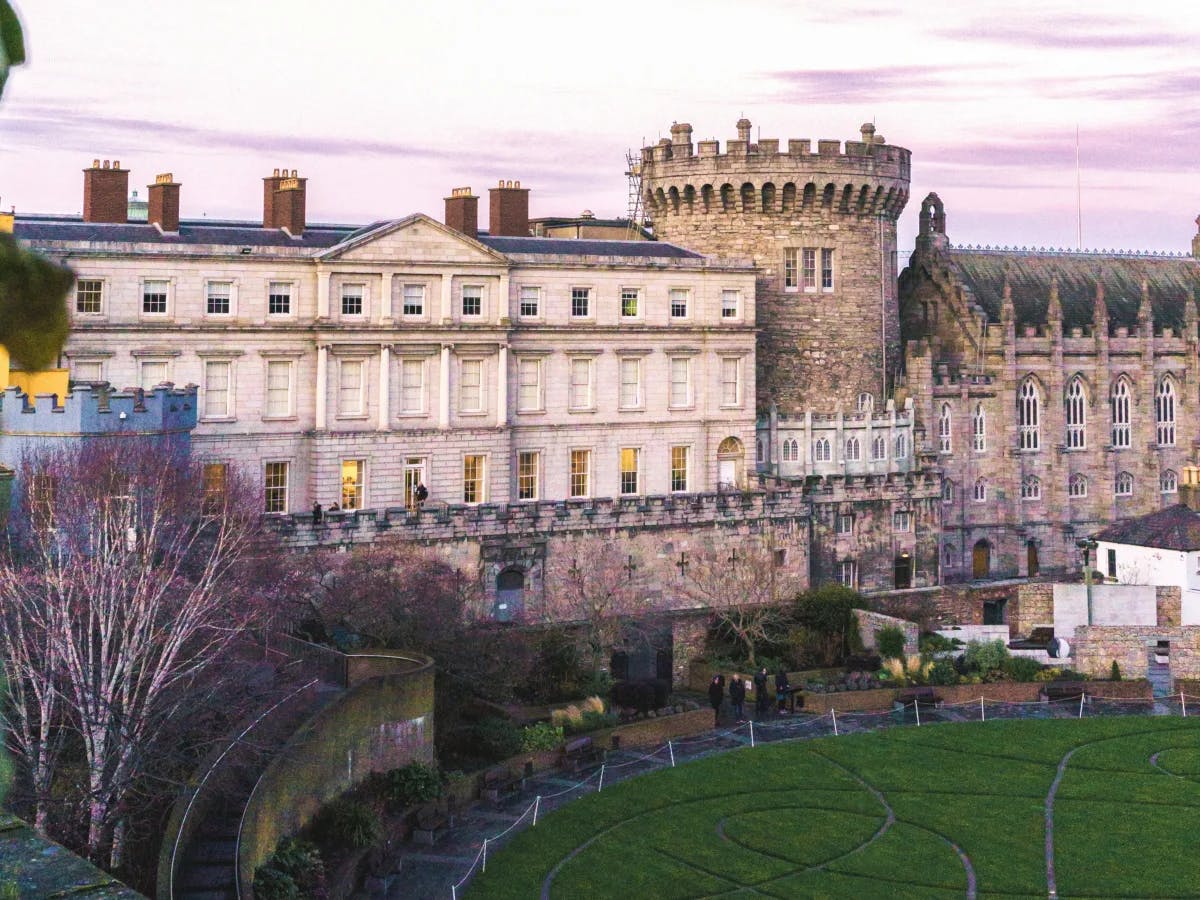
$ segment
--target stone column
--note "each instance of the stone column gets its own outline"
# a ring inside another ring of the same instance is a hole
[[[386,344],[381,346],[379,359],[378,430],[383,431],[390,431],[390,383],[391,361],[391,346]]]
[[[450,428],[450,373],[452,344],[443,344],[441,348],[440,371],[438,428],[444,430]]]
[[[381,294],[379,307],[381,319],[386,321],[392,319],[394,314],[392,291],[393,275],[390,271],[381,272]]]
[[[329,318],[330,314],[330,274],[328,270],[317,269],[317,318]]]
[[[501,343],[498,354],[497,373],[496,385],[497,383],[496,402],[497,406],[496,419],[497,427],[505,427],[508,423],[508,400],[507,396],[508,386],[508,346]]]
[[[441,312],[442,322],[446,324],[450,323],[452,319],[452,296],[453,276],[448,272],[444,272],[441,278]]]
[[[328,345],[318,345],[315,409],[315,428],[319,431],[325,430],[327,423],[327,391],[328,369]]]

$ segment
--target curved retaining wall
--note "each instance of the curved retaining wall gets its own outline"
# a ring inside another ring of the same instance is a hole
[[[340,795],[374,772],[383,772],[415,760],[430,763],[434,762],[434,664],[429,657],[385,652],[347,655],[347,691],[337,701],[315,714],[293,736],[263,773],[247,804],[239,837],[237,857],[240,898],[253,898],[251,883],[255,869],[270,856],[279,841],[305,827],[323,804]]]

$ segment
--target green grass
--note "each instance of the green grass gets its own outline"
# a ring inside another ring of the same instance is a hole
[[[765,746],[720,755],[616,784],[547,816],[489,857],[488,871],[475,877],[470,898],[537,898],[548,883],[551,898],[689,898],[740,893],[782,898],[937,898],[965,896],[968,884],[964,854],[974,873],[979,897],[1046,897],[1045,800],[1063,756],[1074,749],[1054,801],[1054,860],[1059,897],[1192,897],[1200,894],[1200,862],[1194,850],[1200,828],[1200,719],[1132,718],[1002,721],[906,729]],[[887,827],[889,806],[896,820]]]

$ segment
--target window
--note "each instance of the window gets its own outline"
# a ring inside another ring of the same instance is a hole
[[[1176,442],[1176,396],[1173,381],[1169,376],[1163,378],[1159,383],[1155,398],[1156,441],[1159,446],[1174,446]]]
[[[292,314],[292,284],[285,282],[268,282],[268,315],[277,316],[286,316]]]
[[[973,450],[977,452],[984,452],[986,449],[986,419],[984,409],[982,403],[976,405],[973,417]]]
[[[517,478],[518,482],[517,486],[518,490],[517,498],[521,501],[535,501],[539,499],[540,453],[536,451],[520,451],[518,455]]]
[[[885,436],[878,435],[873,438],[872,445],[872,459],[878,461],[887,460],[887,441]]]
[[[642,364],[641,359],[626,357],[620,359],[620,378],[619,405],[621,409],[637,409],[643,406],[641,387],[641,370]]]
[[[365,361],[345,359],[341,361],[339,366],[338,403],[338,412],[341,417],[366,415],[365,392]]]
[[[591,315],[590,300],[590,288],[572,288],[571,293],[571,316],[574,318],[587,318]]]
[[[365,288],[364,284],[344,284],[341,289],[341,315],[346,316],[362,316],[365,312],[365,306],[364,302]]]
[[[1160,474],[1160,492],[1167,494],[1177,493],[1178,489],[1178,481],[1177,474],[1172,470],[1166,470]]]
[[[355,460],[343,460],[341,467],[341,509],[346,510],[355,510],[363,508],[364,498],[364,484],[365,460],[359,459]]]
[[[669,408],[687,408],[692,405],[691,374],[691,359],[686,357],[671,357],[670,363]]]
[[[756,462],[761,464],[764,460],[764,445],[762,439],[756,439]]]
[[[203,464],[202,471],[202,508],[205,513],[210,515],[214,514],[223,507],[226,498],[228,477],[228,464],[217,462]]]
[[[463,466],[463,502],[467,504],[483,503],[486,498],[485,490],[486,484],[485,480],[486,460],[483,455],[465,455]]]
[[[403,317],[423,317],[425,313],[425,285],[420,283],[404,283],[402,287],[402,304],[401,309]]]
[[[987,500],[988,486],[987,479],[980,477],[975,482],[973,492],[973,498],[975,502],[983,502]]]
[[[1116,578],[1117,574],[1116,553],[1115,549],[1111,548],[1107,550],[1107,571],[1108,577]]]
[[[76,312],[82,314],[99,314],[103,312],[103,281],[96,279],[80,279],[76,284]]]
[[[483,361],[479,359],[463,359],[460,364],[460,413],[479,413],[483,411]]]
[[[517,407],[519,412],[541,411],[542,407],[541,374],[542,360],[536,357],[519,357],[518,362],[518,390]]]
[[[736,290],[724,289],[721,295],[721,318],[727,320],[739,318],[740,308],[740,292]]]
[[[264,485],[264,511],[269,514],[288,512],[288,496],[289,462],[265,462]]]
[[[526,318],[537,318],[540,314],[540,288],[535,286],[521,286],[519,296],[519,316]]]
[[[798,439],[785,439],[782,443],[783,461],[798,461],[800,460]]]
[[[420,358],[403,358],[401,364],[401,414],[408,415],[416,415],[421,414],[425,411],[424,396],[424,385],[425,361]]]
[[[635,495],[639,493],[640,452],[639,448],[620,448],[619,460],[620,492],[623,495]]]
[[[813,445],[813,462],[828,462],[832,460],[831,448],[831,444],[828,438],[819,438],[814,440]]]
[[[293,362],[285,360],[269,360],[267,364],[266,393],[266,417],[271,418],[287,417],[292,415],[292,384]]]
[[[842,585],[853,588],[857,586],[857,561],[848,559],[840,561],[839,566],[839,581]]]
[[[592,374],[594,361],[590,358],[574,357],[570,361],[569,408],[573,410],[587,410],[593,408]]]
[[[147,280],[142,282],[142,313],[150,315],[165,315],[167,311],[169,282],[165,280]]]
[[[954,545],[948,543],[943,545],[942,556],[942,564],[945,566],[951,566],[955,565],[955,561],[956,551]]]
[[[821,251],[821,286],[822,290],[828,292],[833,290],[834,284],[834,269],[833,265],[834,251],[828,248],[823,248]]]
[[[870,413],[873,409],[873,396],[867,392],[861,392],[858,396],[856,402],[856,408],[859,413]]]
[[[845,443],[845,459],[848,461],[859,461],[861,457],[861,447],[859,437],[849,437]]]
[[[636,288],[623,288],[620,295],[621,309],[621,317],[626,318],[635,318],[639,316],[640,312],[640,290]]]
[[[895,511],[893,515],[893,531],[899,533],[909,533],[912,529],[912,516],[910,511]]]
[[[1021,498],[1023,501],[1028,500],[1037,500],[1041,498],[1041,484],[1040,479],[1036,476],[1030,475],[1023,478],[1021,484]]]
[[[228,361],[207,360],[204,367],[203,417],[207,419],[224,419],[233,417],[231,369],[233,364]]]
[[[689,291],[685,289],[671,289],[669,293],[670,317],[674,319],[684,318],[688,318],[689,298]]]
[[[721,406],[726,407],[737,407],[741,405],[741,384],[740,379],[741,359],[725,356],[721,361]]]
[[[1066,435],[1066,445],[1068,449],[1082,449],[1086,447],[1086,397],[1081,377],[1073,378],[1067,388],[1065,403]]]
[[[690,446],[671,446],[670,451],[671,468],[670,473],[671,492],[685,492],[689,490],[689,476]]]
[[[954,484],[949,480],[944,480],[942,484],[942,490],[941,494],[943,503],[952,503],[954,499]]]
[[[104,366],[103,360],[74,360],[71,365],[72,375],[72,380],[79,382],[99,382],[104,380],[103,374]]]
[[[785,289],[795,290],[799,287],[798,272],[798,252],[796,248],[786,248],[784,251],[784,283]]]
[[[211,281],[206,283],[206,314],[219,316],[231,314],[232,309],[232,300],[233,286],[231,282],[225,281]]]
[[[590,489],[591,455],[591,450],[570,450],[569,496],[573,498],[583,498],[589,496]]]
[[[951,408],[948,403],[944,403],[941,407],[938,424],[939,452],[945,454],[951,453],[952,449],[952,419]]]
[[[462,289],[461,306],[461,313],[463,317],[478,317],[482,315],[483,291],[483,285],[464,285]]]
[[[802,251],[802,280],[804,291],[816,291],[816,248],[804,248]]]
[[[1121,472],[1116,476],[1115,483],[1115,492],[1116,496],[1131,496],[1133,493],[1133,476],[1127,472]]]
[[[1018,403],[1019,445],[1021,450],[1037,451],[1040,446],[1039,408],[1040,404],[1040,394],[1036,384],[1032,378],[1027,378],[1022,384],[1019,392]]]
[[[164,360],[141,360],[140,365],[140,387],[146,391],[152,391],[159,385],[168,381],[168,362]]]
[[[1080,473],[1075,473],[1069,478],[1068,487],[1068,493],[1071,498],[1082,498],[1087,496],[1088,480],[1084,474]]]
[[[1122,375],[1113,386],[1110,401],[1112,425],[1112,447],[1117,448],[1129,448],[1131,437],[1130,421],[1131,395],[1129,381]]]
[[[839,513],[835,518],[835,534],[842,535],[849,535],[853,534],[854,526],[854,515],[846,513]]]
[[[894,455],[895,459],[900,460],[907,458],[908,452],[908,439],[906,433],[901,433],[896,435],[894,442]]]

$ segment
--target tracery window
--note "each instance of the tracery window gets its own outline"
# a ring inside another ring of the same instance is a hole
[[[1088,478],[1082,473],[1076,473],[1070,476],[1068,484],[1068,493],[1070,497],[1077,498],[1087,497]]]
[[[1172,470],[1166,470],[1160,474],[1160,493],[1176,493],[1178,490],[1178,481],[1177,474]]]
[[[1065,405],[1066,429],[1066,445],[1068,449],[1082,449],[1086,447],[1086,395],[1081,377],[1075,377],[1070,383],[1066,392]]]
[[[830,441],[826,438],[819,438],[813,442],[813,456],[814,462],[830,462],[832,458]]]
[[[1156,442],[1160,446],[1174,446],[1176,439],[1176,397],[1173,380],[1167,375],[1160,382],[1155,397]]]
[[[1036,383],[1032,378],[1028,378],[1021,384],[1018,400],[1019,449],[1037,451],[1040,447],[1040,394]]]
[[[1133,493],[1133,476],[1128,472],[1121,472],[1116,476],[1115,483],[1115,494],[1118,496],[1131,496]]]
[[[846,441],[845,448],[845,457],[847,461],[858,461],[861,457],[861,446],[859,438],[855,437],[851,437]]]
[[[1131,393],[1128,379],[1121,375],[1112,388],[1110,401],[1112,425],[1112,447],[1117,448],[1130,448],[1130,419]]]
[[[974,485],[973,496],[974,501],[979,502],[983,502],[987,500],[988,483],[986,478],[981,477],[976,480]]]
[[[940,413],[938,424],[939,452],[946,454],[951,453],[952,449],[952,417],[951,408],[949,403],[943,403]]]
[[[986,419],[984,409],[982,403],[976,405],[973,417],[973,449],[977,452],[982,452],[986,450]]]
[[[895,450],[894,455],[896,460],[901,460],[906,458],[908,454],[908,442],[906,433],[897,434],[894,442]]]
[[[944,480],[942,484],[942,490],[941,494],[943,503],[949,503],[953,502],[954,496],[954,485],[952,481],[948,480]]]
[[[1032,475],[1023,477],[1021,485],[1021,500],[1037,500],[1041,498],[1041,483],[1039,477]]]
[[[885,436],[878,435],[874,437],[872,444],[872,460],[886,460],[887,456],[887,441]]]

